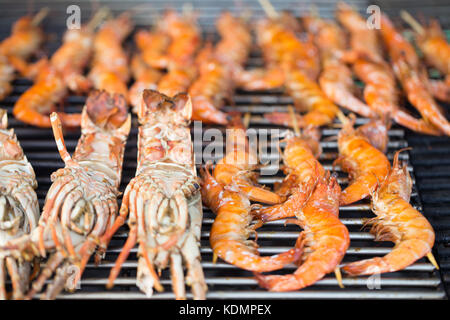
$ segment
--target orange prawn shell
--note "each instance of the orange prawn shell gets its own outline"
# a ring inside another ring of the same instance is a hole
[[[347,205],[369,196],[372,191],[385,179],[389,172],[390,168],[390,162],[384,154],[369,143],[366,138],[360,135],[356,134],[353,128],[343,128],[339,134],[338,145],[340,157],[336,162],[340,164],[343,170],[349,173],[349,177],[351,182],[347,188],[341,192],[341,205]]]

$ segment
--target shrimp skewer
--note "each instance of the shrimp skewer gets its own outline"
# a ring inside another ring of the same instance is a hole
[[[50,61],[52,65],[58,73],[60,73],[65,83],[69,89],[75,92],[86,92],[91,88],[92,84],[90,80],[86,78],[83,74],[85,68],[88,64],[93,52],[94,44],[94,31],[97,26],[105,17],[108,12],[108,10],[102,7],[94,16],[89,23],[79,29],[70,29],[64,34],[63,43],[53,55]]]
[[[340,201],[341,205],[348,205],[369,196],[376,186],[384,180],[389,172],[390,164],[387,158],[384,154],[369,143],[368,139],[359,132],[354,130],[352,122],[341,114],[341,122],[343,122],[343,127],[339,133],[338,140],[339,157],[334,163],[340,165],[343,171],[349,172],[351,182],[347,188],[342,191]]]
[[[399,107],[395,76],[389,65],[384,61],[382,53],[381,43],[376,30],[372,30],[367,28],[365,20],[355,11],[350,6],[340,3],[338,7],[337,16],[338,19],[350,33],[351,45],[351,49],[350,53],[345,53],[343,59],[352,64],[353,70],[360,80],[365,83],[364,94],[365,101],[380,118],[391,118],[398,123],[412,130],[429,134],[439,135],[441,133],[432,126],[428,124],[422,119],[416,119],[404,110]]]
[[[131,69],[135,80],[134,84],[130,87],[129,94],[129,100],[133,108],[133,112],[136,113],[140,105],[142,97],[142,94],[145,89],[156,89],[158,82],[162,76],[161,72],[156,69],[147,66],[140,54],[136,54],[132,59],[131,64]]]
[[[412,182],[406,167],[400,165],[398,158],[401,149],[395,154],[393,166],[388,176],[372,195],[372,208],[377,217],[370,220],[369,223],[373,225],[371,231],[376,237],[376,241],[393,241],[395,245],[391,252],[385,256],[349,263],[342,269],[347,273],[353,276],[358,275],[366,275],[397,271],[405,268],[424,256],[428,256],[433,265],[438,269],[438,266],[431,252],[434,243],[435,235],[431,226],[424,216],[412,207],[409,201],[412,188]]]
[[[19,19],[13,26],[11,35],[0,43],[0,100],[2,100],[11,93],[12,89],[11,83],[14,78],[14,71],[17,70],[25,76],[29,67],[27,61],[39,48],[44,40],[44,35],[39,25],[46,15],[49,9],[42,9],[34,18],[26,16]]]
[[[304,207],[296,206],[292,208],[298,220],[289,221],[300,225],[304,230],[300,235],[297,241],[302,241],[303,246],[308,249],[307,253],[302,256],[303,260],[299,267],[294,273],[285,275],[267,275],[255,274],[257,280],[260,286],[271,291],[292,291],[304,288],[313,284],[330,272],[334,270],[342,288],[340,273],[338,266],[345,254],[350,242],[349,232],[345,226],[338,218],[339,212],[339,208],[340,188],[335,177],[328,177],[319,177],[315,189]],[[293,197],[301,196],[301,191],[294,191]]]
[[[80,278],[91,255],[95,252],[100,239],[111,227],[118,210],[117,198],[119,194],[118,188],[120,184],[125,143],[130,130],[131,119],[128,114],[124,97],[117,95],[112,96],[105,92],[93,91],[88,98],[82,114],[82,134],[72,158],[66,150],[62,133],[61,122],[56,114],[52,114],[51,119],[58,149],[66,166],[52,173],[52,185],[48,191],[44,207],[37,227],[31,234],[9,242],[3,249],[10,252],[12,256],[18,256],[28,260],[49,255],[49,259],[45,267],[34,282],[26,297],[31,298],[42,289],[46,281],[54,274],[53,282],[48,285],[43,298],[53,299],[64,287],[72,291]],[[67,281],[75,266],[78,272],[71,282]],[[95,260],[99,262],[100,254]],[[103,253],[100,247],[99,254]]]
[[[303,202],[305,204],[314,189],[317,179],[325,175],[325,170],[317,159],[320,155],[321,149],[319,142],[320,135],[317,129],[313,127],[303,131],[302,135],[287,138],[286,145],[283,156],[284,161],[286,168],[284,169],[286,177],[280,186],[275,192],[284,197],[289,197],[284,203],[261,209],[254,212],[263,222],[271,221],[295,216],[295,210],[291,210],[285,209],[292,206],[292,202],[296,201],[300,207],[301,203],[300,195],[304,195]],[[296,196],[290,196],[291,192],[296,189],[300,189],[303,192],[297,192]]]
[[[219,257],[230,263],[246,270],[262,272],[281,269],[285,265],[298,259],[302,249],[297,247],[281,254],[269,257],[261,257],[257,251],[256,243],[248,240],[249,235],[256,228],[251,226],[253,218],[249,199],[271,204],[282,202],[278,195],[253,185],[254,177],[245,172],[252,169],[256,159],[254,153],[250,150],[245,134],[244,127],[240,121],[239,115],[236,115],[230,123],[231,129],[228,137],[232,148],[216,166],[211,176],[208,167],[203,171],[202,192],[202,197],[205,205],[217,214],[210,232],[210,242],[214,255],[213,260]]]
[[[63,45],[57,50],[50,60],[44,59],[40,60],[32,70],[36,72],[34,84],[24,93],[20,97],[15,104],[13,109],[13,113],[16,118],[26,123],[36,126],[46,128],[51,127],[50,113],[55,111],[55,106],[68,92],[68,88],[84,90],[89,88],[90,84],[82,75],[82,70],[87,62],[90,54],[90,40],[92,36],[92,29],[100,22],[104,15],[104,11],[100,10],[88,24],[79,30],[69,30],[66,34]],[[71,127],[79,127],[81,119],[81,114],[69,114],[60,112],[59,116],[64,126]]]
[[[210,45],[205,47],[197,58],[197,64],[199,65],[200,75],[190,88],[188,93],[191,95],[193,104],[193,119],[208,122],[223,124],[227,124],[228,120],[225,114],[219,110],[223,105],[226,100],[230,101],[234,89],[236,76],[242,68],[249,54],[251,42],[251,36],[247,25],[239,19],[233,17],[230,13],[226,12],[221,15],[217,23],[217,27],[222,38],[214,48]]]
[[[37,186],[35,174],[22,149],[13,130],[7,130],[7,114],[6,110],[0,109],[0,142],[1,148],[0,157],[1,161],[0,170],[0,245],[3,246],[9,241],[16,239],[31,232],[37,227],[39,216],[39,206],[37,196],[34,190]],[[6,274],[9,274],[12,282],[12,299],[22,299],[28,288],[31,271],[31,266],[29,262],[22,259],[16,259],[13,257],[3,256],[3,251],[0,249],[0,299],[3,300],[7,298],[5,283]],[[7,266],[7,272],[3,269]]]
[[[320,52],[323,69],[319,79],[320,86],[323,91],[332,101],[341,106],[364,117],[372,117],[375,115],[371,108],[357,98],[354,94],[355,89],[351,71],[347,66],[339,60],[343,55],[346,48],[345,36],[339,26],[332,22],[323,20],[315,17],[309,17],[304,19],[305,25],[309,33],[313,34],[315,42]]]
[[[397,32],[387,16],[381,15],[381,21],[382,25],[381,32],[384,41],[388,49],[392,62],[394,71],[402,86],[405,91],[409,101],[419,112],[427,123],[432,124],[446,135],[450,135],[450,124],[441,112],[440,107],[433,98],[428,89],[428,79],[424,76],[423,71],[420,65],[418,57],[412,45]]]
[[[96,35],[94,41],[94,50],[92,66],[89,76],[95,88],[99,90],[104,90],[112,94],[116,93],[121,94],[128,99],[128,91],[127,84],[130,74],[129,75],[128,59],[127,55],[122,47],[122,43],[132,30],[133,24],[128,13],[126,12],[115,18],[105,23]]]

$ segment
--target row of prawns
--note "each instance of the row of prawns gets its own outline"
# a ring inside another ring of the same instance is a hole
[[[307,112],[302,116],[297,116],[299,125],[304,126],[309,124],[320,125],[330,124],[337,113],[337,105],[364,117],[388,119],[390,118],[399,124],[417,132],[433,135],[448,134],[449,123],[442,108],[435,99],[449,102],[448,67],[450,60],[450,46],[437,22],[433,21],[429,28],[425,28],[404,11],[402,15],[416,30],[416,42],[424,55],[426,64],[422,63],[413,47],[394,26],[386,15],[382,14],[380,30],[367,28],[366,20],[351,7],[344,3],[339,3],[336,12],[337,19],[344,28],[333,21],[322,19],[316,13],[303,17],[301,24],[287,13],[279,14],[271,10],[267,10],[269,17],[258,22],[256,30],[259,45],[262,50],[265,62],[263,69],[245,71],[240,83],[245,90],[264,90],[282,87],[292,98],[296,109],[301,112]],[[400,106],[400,91],[397,85],[397,80],[410,103],[420,114],[422,118],[415,118]],[[282,124],[289,123],[292,119],[287,113],[276,113],[265,116],[270,120]],[[435,68],[448,80],[430,80],[425,65],[427,64]],[[353,73],[364,83],[363,99],[359,98],[359,93],[353,79]],[[298,34],[303,28],[305,34],[303,41]]]
[[[33,169],[27,160],[12,130],[7,130],[6,113],[2,113],[0,136],[2,147],[1,159],[0,234],[0,299],[8,298],[5,267],[11,277],[13,299],[31,299],[44,288],[48,279],[53,277],[41,298],[53,299],[64,289],[74,291],[92,255],[95,254],[95,264],[100,263],[113,236],[128,219],[129,229],[128,239],[111,272],[108,287],[112,287],[122,265],[135,244],[139,243],[137,286],[150,297],[154,287],[158,292],[163,290],[158,274],[170,264],[173,290],[177,299],[186,299],[185,284],[191,285],[194,299],[204,299],[207,289],[200,260],[199,244],[202,218],[202,209],[200,197],[200,185],[197,178],[189,126],[192,113],[192,105],[189,95],[181,93],[172,98],[151,90],[145,90],[142,95],[142,103],[138,111],[139,121],[138,158],[136,177],[130,181],[123,196],[122,205],[119,212],[118,200],[125,146],[131,126],[131,118],[127,110],[126,98],[119,94],[110,94],[104,90],[94,90],[89,95],[81,115],[81,135],[74,153],[71,157],[65,146],[60,117],[55,113],[51,114],[50,119],[57,147],[66,166],[51,174],[52,184],[48,191],[42,213],[39,218],[39,207],[34,189],[37,185]],[[40,260],[47,257],[45,267],[40,271]],[[27,287],[30,278],[35,278],[32,287]],[[185,279],[183,268],[184,263],[188,271]]]
[[[283,153],[285,179],[272,191],[257,184],[257,159],[255,151],[248,144],[244,127],[237,116],[230,124],[231,131],[227,132],[227,146],[231,146],[224,158],[218,161],[211,174],[209,164],[202,173],[202,191],[203,201],[216,215],[210,234],[210,243],[213,250],[214,261],[219,257],[225,261],[238,267],[253,272],[260,286],[272,291],[289,291],[302,289],[315,283],[331,272],[335,273],[339,285],[343,287],[340,265],[350,244],[349,232],[339,218],[339,206],[348,205],[369,197],[375,217],[364,224],[372,226],[370,232],[374,234],[376,241],[393,241],[395,245],[391,252],[385,256],[345,264],[342,269],[350,276],[377,274],[402,270],[426,255],[437,269],[437,264],[431,252],[434,242],[434,232],[426,218],[409,203],[412,183],[406,166],[399,161],[400,150],[396,152],[392,168],[385,154],[388,138],[386,124],[379,120],[369,122],[355,130],[353,116],[349,119],[339,113],[343,126],[338,136],[339,157],[334,163],[349,174],[349,185],[342,191],[336,177],[325,170],[318,160],[321,152],[319,129],[311,125],[294,134],[289,131],[284,140],[286,144]],[[260,256],[256,242],[249,239],[250,235],[267,222],[287,218],[286,223],[294,223],[302,228],[294,247],[288,251],[272,256]],[[298,266],[293,273],[281,275],[265,275],[261,273],[279,270],[292,262]]]

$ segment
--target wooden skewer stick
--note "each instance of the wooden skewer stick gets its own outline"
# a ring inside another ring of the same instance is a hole
[[[345,124],[349,122],[350,120],[345,116],[341,110],[338,110],[336,114],[338,118],[341,122],[343,124]]]
[[[32,25],[35,26],[39,25],[48,14],[50,10],[48,7],[44,7],[34,16],[31,22]]]
[[[339,267],[336,267],[334,271],[338,284],[340,288],[344,288],[344,286],[342,280],[342,275]]]
[[[417,33],[421,35],[425,34],[425,30],[421,24],[410,14],[406,11],[402,10],[400,13],[401,18],[413,28]]]
[[[279,18],[279,14],[278,13],[270,2],[269,0],[258,0],[258,1],[266,14],[270,19],[275,19]]]
[[[439,269],[439,267],[436,260],[435,259],[435,258],[431,252],[427,254],[427,257],[429,260],[438,271]]]
[[[294,132],[296,136],[300,136],[300,131],[297,120],[295,112],[292,106],[293,105],[288,105],[288,110],[293,122],[293,126]]]
[[[86,27],[89,30],[94,30],[104,19],[110,15],[110,11],[109,8],[105,7],[103,7],[99,9],[93,17],[88,23]]]

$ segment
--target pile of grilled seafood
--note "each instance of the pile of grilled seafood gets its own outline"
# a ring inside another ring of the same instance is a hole
[[[449,101],[450,48],[436,20],[424,27],[404,11],[402,16],[415,32],[415,42],[423,52],[425,65],[410,44],[386,16],[382,16],[380,30],[368,29],[364,19],[348,5],[340,3],[336,10],[337,23],[312,14],[299,20],[287,12],[276,13],[267,1],[261,1],[269,17],[255,23],[256,41],[263,54],[264,67],[246,70],[245,64],[253,45],[249,20],[223,12],[217,22],[219,42],[204,41],[194,13],[168,10],[151,30],[140,30],[133,35],[138,51],[131,55],[122,46],[133,28],[132,13],[126,12],[114,18],[102,7],[82,29],[67,30],[62,45],[51,57],[34,61],[45,39],[40,25],[46,14],[46,9],[31,17],[21,18],[13,27],[11,36],[0,43],[0,100],[12,92],[11,82],[18,73],[33,80],[33,84],[16,102],[12,114],[27,124],[53,129],[57,148],[66,166],[51,174],[52,182],[39,218],[35,176],[12,130],[8,130],[6,112],[0,112],[0,176],[0,298],[32,298],[45,288],[42,298],[53,299],[63,290],[74,291],[91,256],[99,264],[114,234],[127,222],[129,229],[128,238],[111,271],[107,287],[111,288],[131,250],[138,243],[137,286],[148,296],[164,289],[159,278],[161,271],[170,265],[173,290],[177,299],[186,299],[186,284],[190,285],[194,299],[205,299],[207,290],[200,259],[200,240],[202,220],[202,202],[216,214],[210,235],[213,257],[254,273],[259,286],[272,291],[298,290],[311,285],[333,271],[342,288],[341,268],[348,276],[367,275],[401,270],[425,256],[438,268],[431,251],[434,243],[434,231],[426,219],[409,203],[412,183],[406,166],[399,161],[400,149],[396,152],[392,166],[386,155],[389,128],[392,121],[418,132],[434,135],[450,135],[450,125],[437,101]],[[292,128],[283,138],[284,180],[272,190],[257,184],[258,153],[248,142],[241,115],[220,110],[227,102],[231,103],[235,88],[251,91],[283,89],[295,102],[289,113],[269,113],[264,116],[272,123]],[[395,245],[387,256],[341,265],[350,243],[348,230],[339,218],[339,207],[351,204],[369,198],[375,217],[367,222],[377,241],[392,241]],[[197,177],[189,125],[192,120],[223,125],[228,129],[226,154],[219,162],[201,167],[201,178]],[[248,238],[266,223],[281,218],[302,228],[291,250],[272,256],[260,256],[256,242]],[[342,191],[335,175],[320,165],[320,127],[332,124],[337,116],[341,129],[337,138],[339,154],[334,163],[348,173],[350,184]],[[139,127],[137,170],[124,192],[120,211],[118,204],[124,150],[131,125],[128,104],[137,115]],[[55,113],[56,106],[70,91],[87,95],[86,104],[79,114]],[[66,151],[62,128],[80,126],[81,136],[73,156]],[[421,116],[417,119],[400,104],[401,91]],[[293,263],[298,268],[290,274],[264,274],[281,269]],[[370,119],[366,124],[354,129],[354,113]],[[443,80],[429,79],[427,65],[441,72]],[[365,84],[361,93],[353,80],[353,74]],[[12,296],[7,293],[7,276],[11,278]],[[352,112],[349,117],[343,114],[340,107]],[[40,261],[45,258],[45,267],[40,271]],[[131,76],[135,82],[128,88]]]

